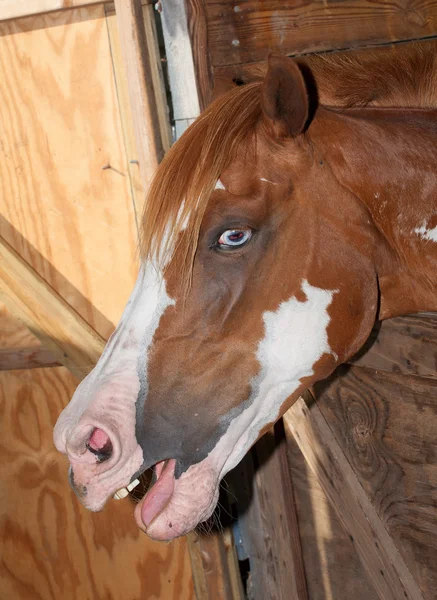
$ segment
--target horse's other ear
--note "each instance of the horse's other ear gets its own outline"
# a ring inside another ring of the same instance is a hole
[[[214,86],[210,101],[211,103],[215,100],[220,96],[224,94],[230,90],[236,88],[237,84],[233,81],[220,76],[214,78]]]
[[[268,59],[268,69],[262,85],[261,98],[261,105],[264,117],[268,127],[275,137],[283,138],[296,136],[304,130],[309,114],[309,99],[303,75],[295,61],[285,56],[271,54]]]

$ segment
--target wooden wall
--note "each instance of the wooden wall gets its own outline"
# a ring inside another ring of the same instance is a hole
[[[331,0],[327,3],[320,0],[310,0],[303,3],[277,0],[185,0],[189,17],[194,59],[197,67],[198,88],[202,105],[207,105],[215,76],[242,79],[253,64],[265,61],[270,51],[294,56],[313,52],[338,50],[435,36],[437,32],[437,4],[436,0],[411,2],[404,0],[394,3],[369,0]]]
[[[190,563],[184,539],[167,545],[151,541],[138,530],[132,518],[133,504],[128,500],[120,502],[111,501],[102,513],[91,513],[82,507],[69,486],[67,479],[67,461],[55,450],[52,440],[53,428],[60,411],[69,401],[78,381],[63,367],[13,371],[3,371],[0,376],[0,597],[4,600],[26,600],[62,598],[80,600],[192,599],[194,595]],[[0,347],[28,347],[37,345],[36,340],[3,310],[0,319]]]
[[[407,317],[387,321],[378,328],[378,334],[369,341],[370,349],[354,364],[340,367],[332,377],[316,386],[317,404],[328,422],[340,446],[345,453],[360,483],[385,526],[425,598],[430,600],[437,597],[437,449],[436,440],[437,418],[437,316]]]
[[[0,22],[0,234],[48,284],[104,338],[108,338],[120,316],[133,285],[137,270],[137,214],[141,207],[142,195],[126,82],[113,8],[100,4]],[[2,308],[0,314],[0,591],[1,600],[69,598],[73,599],[190,599],[194,597],[192,573],[186,539],[169,544],[155,543],[139,532],[133,520],[133,503],[128,499],[121,502],[111,501],[102,513],[92,514],[81,506],[68,486],[66,460],[55,451],[51,434],[58,415],[70,399],[78,382],[63,366],[6,371],[24,351],[36,358],[28,366],[37,365],[42,351],[40,343]],[[15,10],[19,4],[9,4],[10,10]],[[50,364],[46,354],[43,363]]]

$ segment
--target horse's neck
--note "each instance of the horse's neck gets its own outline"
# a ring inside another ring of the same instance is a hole
[[[381,293],[380,318],[424,310],[437,310],[437,178],[436,174],[437,154],[437,110],[422,110],[356,109],[339,113],[322,110],[315,130],[320,136],[316,144],[323,153],[340,184],[347,188],[366,205],[388,251],[383,253],[384,259],[378,258],[377,268]]]

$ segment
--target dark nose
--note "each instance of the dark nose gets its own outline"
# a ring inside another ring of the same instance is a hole
[[[93,454],[97,457],[98,462],[103,462],[107,460],[112,456],[113,450],[113,446],[111,441],[108,435],[102,430],[98,428],[94,428],[86,444],[86,448]]]

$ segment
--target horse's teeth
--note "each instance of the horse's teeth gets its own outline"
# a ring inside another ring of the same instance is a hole
[[[127,488],[125,487],[116,491],[114,495],[113,496],[114,499],[119,500],[124,498],[128,496],[129,492]]]
[[[139,479],[136,479],[133,481],[125,487],[121,488],[122,489],[117,490],[113,496],[113,498],[119,500],[124,498],[128,496],[129,492],[139,485],[140,482]]]
[[[130,483],[127,487],[127,489],[129,492],[133,490],[134,488],[138,486],[140,482],[139,479],[135,479],[134,481]]]

